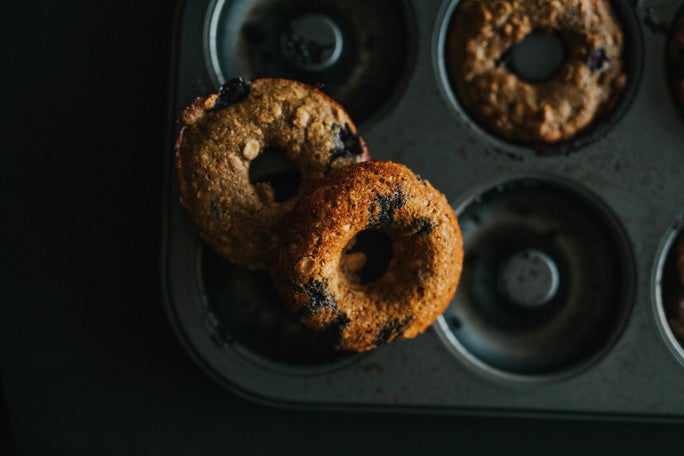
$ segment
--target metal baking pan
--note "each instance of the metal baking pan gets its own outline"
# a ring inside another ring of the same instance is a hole
[[[541,150],[504,141],[482,129],[461,109],[452,89],[444,61],[445,34],[459,1],[445,0],[319,2],[310,0],[188,0],[179,8],[172,82],[164,204],[162,276],[169,319],[192,358],[217,381],[254,400],[287,406],[479,413],[673,419],[684,418],[684,352],[671,333],[662,307],[663,269],[684,213],[684,121],[669,92],[665,65],[666,27],[679,9],[681,1],[613,1],[613,6],[624,27],[628,84],[616,108],[575,140]],[[411,341],[398,341],[365,354],[336,353],[323,335],[306,332],[282,310],[268,276],[232,266],[204,247],[178,201],[172,146],[178,129],[173,120],[195,97],[215,92],[222,81],[237,75],[248,77],[279,76],[324,84],[324,89],[350,111],[374,158],[404,163],[443,192],[459,215],[466,248],[463,278],[450,308],[426,333]],[[315,56],[286,53],[312,32],[323,42]]]

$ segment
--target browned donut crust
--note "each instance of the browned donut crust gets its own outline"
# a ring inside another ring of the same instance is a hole
[[[330,169],[368,159],[368,152],[351,119],[340,106],[317,89],[298,82],[280,79],[258,79],[251,83],[238,78],[225,83],[220,92],[197,100],[184,110],[180,120],[182,126],[175,148],[180,200],[198,229],[200,237],[211,247],[228,260],[251,269],[267,270],[276,244],[281,223],[306,185],[301,185],[297,196],[278,202],[269,183],[250,183],[249,174],[251,162],[266,150],[280,149],[297,168],[303,182],[324,176]]]
[[[454,14],[447,40],[447,63],[458,99],[465,109],[489,130],[509,140],[527,143],[548,143],[567,140],[586,127],[599,115],[612,109],[626,82],[622,61],[623,36],[608,0],[520,0],[498,1],[462,0]],[[531,32],[559,33],[565,43],[566,59],[559,71],[548,80],[536,83],[523,81],[507,68],[505,54],[513,45],[520,42]]]
[[[666,298],[666,313],[668,317],[668,322],[673,333],[680,343],[684,345],[684,235],[680,234],[678,238],[673,246],[675,258],[676,275],[678,281],[670,285],[670,291],[671,295]]]
[[[668,73],[676,101],[680,106],[684,106],[684,13],[681,13],[674,22],[670,36],[668,50]]]
[[[343,350],[366,351],[397,338],[410,339],[424,331],[446,308],[454,294],[460,277],[463,255],[461,233],[454,212],[442,194],[402,165],[389,162],[364,162],[337,169],[319,181],[298,202],[289,216],[276,253],[272,269],[272,277],[282,299],[305,326],[318,330],[338,330],[340,334],[338,348]],[[365,230],[378,230],[391,238],[393,255],[384,274],[376,280],[363,284],[342,271],[343,253],[355,236]]]

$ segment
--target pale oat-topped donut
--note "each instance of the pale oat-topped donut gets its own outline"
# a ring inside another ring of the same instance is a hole
[[[250,83],[238,77],[223,85],[219,93],[205,98],[199,98],[183,111],[181,118],[182,127],[175,147],[180,200],[198,229],[201,238],[221,255],[234,263],[252,269],[268,269],[283,217],[289,212],[301,192],[295,189],[293,196],[279,202],[270,182],[250,182],[250,167],[260,155],[280,151],[292,164],[302,182],[321,177],[333,168],[368,159],[368,152],[351,119],[340,106],[317,89],[298,82],[280,79],[258,79]]]
[[[447,307],[455,292],[461,271],[463,255],[461,234],[455,214],[443,195],[404,166],[390,162],[364,162],[336,169],[323,179],[318,180],[298,202],[287,219],[272,266],[272,277],[281,297],[290,310],[309,328],[335,330],[339,332],[338,348],[343,350],[366,351],[397,338],[410,339],[424,331]],[[354,253],[355,260],[345,261],[350,245],[358,234],[369,231],[381,232],[391,240],[391,257],[384,272],[377,278],[367,283],[359,280],[350,271],[358,270],[365,260]]]
[[[448,70],[460,102],[468,113],[489,130],[505,139],[526,143],[549,143],[567,140],[592,123],[596,117],[612,109],[626,82],[622,59],[623,35],[608,0],[500,0],[494,1],[462,0],[456,10],[447,36],[447,54]],[[565,47],[565,59],[558,71],[547,80],[536,82],[524,81],[507,66],[507,52],[531,33],[558,33]]]
[[[684,9],[673,23],[670,34],[667,54],[668,68],[668,73],[670,81],[676,101],[680,106],[684,107]]]

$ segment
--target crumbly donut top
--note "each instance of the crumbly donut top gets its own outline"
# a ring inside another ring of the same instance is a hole
[[[182,126],[175,148],[180,198],[205,242],[232,262],[253,269],[268,269],[273,248],[277,241],[280,222],[293,205],[297,197],[280,202],[275,200],[273,192],[268,184],[250,184],[249,171],[252,161],[268,148],[280,149],[299,171],[302,181],[321,177],[332,168],[367,159],[368,155],[364,142],[357,136],[353,122],[341,107],[318,90],[298,82],[279,79],[259,79],[243,87],[247,92],[226,101],[222,96],[225,92],[231,96],[230,90],[197,100],[182,112],[180,121]]]
[[[608,0],[526,0],[494,1],[462,0],[455,12],[448,36],[447,57],[450,75],[454,83],[458,98],[468,112],[489,129],[509,140],[531,143],[546,143],[567,140],[591,123],[597,115],[611,110],[626,81],[622,61],[623,35]],[[546,81],[535,83],[523,81],[508,69],[502,61],[502,55],[515,44],[520,42],[532,31],[557,32],[562,36],[566,49],[566,59],[558,73]]]
[[[426,329],[444,310],[454,294],[460,275],[463,254],[461,235],[454,212],[443,195],[402,165],[389,162],[365,162],[341,168],[315,183],[306,196],[299,201],[289,216],[275,258],[272,275],[282,299],[306,326],[319,330],[337,327],[340,332],[339,349],[365,351],[397,338],[412,338]],[[358,232],[368,229],[382,231],[392,239],[393,256],[383,276],[367,284],[359,284],[344,273],[344,249]]]

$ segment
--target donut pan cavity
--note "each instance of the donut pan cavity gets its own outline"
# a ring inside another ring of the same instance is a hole
[[[626,38],[627,87],[615,110],[574,141],[540,149],[501,140],[476,124],[461,108],[452,90],[443,58],[445,35],[458,1],[338,2],[307,0],[188,0],[179,6],[172,77],[163,225],[162,278],[169,318],[185,348],[205,371],[230,389],[258,401],[299,407],[356,408],[446,412],[668,419],[684,419],[684,352],[669,327],[663,299],[670,249],[683,224],[684,118],[672,99],[665,71],[666,28],[681,5],[680,1],[613,1]],[[327,335],[306,333],[282,310],[268,276],[232,266],[204,247],[178,201],[172,149],[178,113],[197,96],[213,93],[221,82],[238,74],[246,77],[281,76],[325,84],[323,89],[348,107],[374,158],[402,162],[442,191],[460,216],[466,252],[462,282],[450,307],[432,328],[414,340],[395,342],[365,354],[342,354],[329,349]],[[314,59],[291,50],[308,34],[314,34],[320,45]]]

